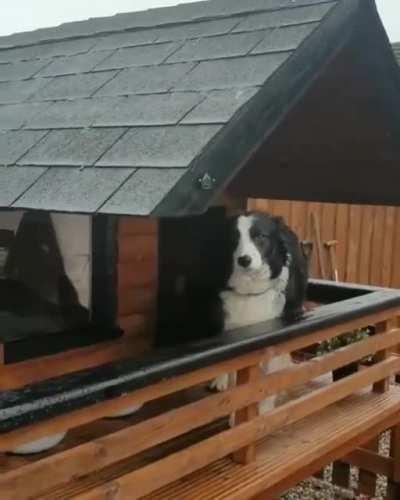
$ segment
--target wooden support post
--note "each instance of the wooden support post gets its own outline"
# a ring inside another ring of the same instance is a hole
[[[236,426],[246,422],[258,416],[259,414],[259,407],[258,403],[254,403],[236,412],[234,421]],[[237,371],[237,384],[238,386],[252,382],[256,380],[260,377],[260,367],[258,365],[250,367]],[[251,444],[233,454],[234,461],[241,464],[247,464],[255,460],[256,454],[255,444]]]
[[[332,483],[338,486],[346,489],[349,488],[350,482],[350,465],[346,463],[339,461],[335,461],[333,464],[332,479]]]
[[[370,497],[375,497],[376,489],[377,475],[369,471],[363,470],[360,466],[359,476],[358,493],[361,495],[366,495]],[[379,448],[379,437],[376,437],[368,443],[361,448],[368,450],[378,452]]]
[[[389,390],[390,382],[390,378],[386,378],[381,381],[374,383],[373,388],[374,392],[382,393]],[[393,323],[392,321],[384,321],[376,325],[375,330],[376,335],[382,334],[389,330]],[[377,352],[374,357],[374,362],[377,363],[386,360],[391,354],[390,350],[387,349],[382,351]]]
[[[396,426],[391,429],[391,452],[390,454],[393,461],[392,477],[388,482],[387,500],[398,500],[400,497],[400,426]]]

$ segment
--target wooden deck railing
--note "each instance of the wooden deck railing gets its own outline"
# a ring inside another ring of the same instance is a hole
[[[400,358],[396,353],[400,338],[400,330],[393,320],[400,316],[400,308],[392,308],[322,329],[296,338],[153,384],[118,398],[109,400],[0,435],[0,450],[7,450],[25,442],[68,429],[71,435],[80,437],[43,457],[35,456],[18,461],[10,459],[0,475],[0,490],[2,500],[33,498],[128,499],[141,498],[231,455],[240,467],[249,467],[258,460],[257,443],[276,432],[318,415],[336,403],[367,389],[376,393],[390,392],[389,379],[400,370]],[[260,374],[259,364],[276,356],[295,351],[352,330],[371,325],[376,326],[376,335],[333,352],[267,375]],[[374,364],[334,383],[320,386],[315,384],[310,391],[262,415],[258,411],[258,403],[267,397],[311,382],[319,377],[370,355],[374,356]],[[219,375],[238,371],[238,385],[223,393],[213,394],[202,392],[201,397],[185,404],[185,398],[174,408],[167,410],[162,407],[165,396],[178,398],[182,391],[190,391]],[[370,450],[361,449],[357,446],[344,457],[346,462],[359,464],[368,472],[387,472],[391,481],[399,481],[399,474],[392,458],[379,458]],[[100,434],[91,433],[89,423],[98,431],[99,419],[135,404],[149,403],[157,401],[157,412],[149,418],[114,422],[103,426]],[[201,440],[186,437],[236,412],[235,425],[231,428],[223,424]],[[394,432],[393,456],[398,456],[400,411]],[[274,488],[282,479],[282,470],[273,483]],[[259,483],[259,493],[266,483],[264,477]],[[181,444],[176,447],[172,443],[178,439]],[[82,439],[82,425],[86,430]],[[382,413],[382,422],[388,415]]]

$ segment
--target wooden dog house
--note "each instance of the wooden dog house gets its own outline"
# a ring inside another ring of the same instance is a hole
[[[207,279],[207,244],[218,235],[221,212],[245,208],[250,197],[398,204],[400,101],[400,73],[372,0],[212,0],[76,23],[0,38],[0,309],[2,356],[0,371],[0,451],[5,452],[48,435],[68,431],[67,439],[46,454],[21,457],[2,455],[0,493],[2,500],[40,498],[120,499],[215,498],[270,498],[342,456],[376,473],[385,470],[394,492],[400,482],[399,461],[400,391],[388,385],[389,378],[400,370],[400,361],[394,353],[399,343],[400,292],[312,281],[308,298],[323,305],[291,325],[278,321],[168,349],[153,350],[153,334],[163,302],[196,268],[196,279]],[[368,325],[378,334],[347,348],[260,379],[257,370],[259,362]],[[316,384],[312,392],[259,417],[256,404],[267,396],[359,360],[372,354],[375,364],[327,387]],[[394,428],[391,458],[374,457],[372,465],[367,452],[357,448],[389,428]],[[225,394],[207,395],[203,384],[218,374],[238,370],[238,386]],[[104,418],[145,402],[143,410],[125,420],[108,420]],[[236,411],[236,426],[228,429],[226,417]]]

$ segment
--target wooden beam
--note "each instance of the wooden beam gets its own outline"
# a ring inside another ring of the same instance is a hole
[[[260,379],[260,369],[259,365],[256,365],[237,372],[237,386],[239,387]],[[235,417],[235,426],[240,425],[251,420],[259,415],[259,403],[254,403],[236,412]],[[255,444],[252,444],[238,451],[234,455],[234,460],[238,463],[243,464],[247,464],[255,460]],[[252,391],[251,386],[248,390]]]
[[[390,382],[390,378],[387,378],[374,384],[373,389],[376,392],[385,392],[389,390]],[[392,323],[388,321],[376,323],[375,332],[376,335],[381,335],[389,329]],[[374,362],[380,362],[388,358],[393,350],[387,349],[383,349],[375,354],[374,358]]]
[[[63,353],[22,362],[14,364],[0,365],[0,390],[5,390],[14,389],[39,382],[48,379],[81,370],[90,368],[111,362],[130,357],[136,352],[140,351],[141,343],[127,339],[121,339],[100,343],[92,346],[71,350]]]
[[[377,477],[376,472],[364,468],[364,464],[361,464],[359,472],[358,489],[358,493],[361,495],[366,495],[370,497],[374,497],[376,493]],[[369,450],[372,452],[378,452],[379,448],[379,436],[377,436],[363,446],[366,452]],[[365,458],[368,455],[364,455]]]
[[[363,448],[357,448],[340,460],[348,464],[372,473],[375,474],[383,475],[389,478],[393,478],[393,470],[394,462],[392,458],[383,456],[371,450]]]

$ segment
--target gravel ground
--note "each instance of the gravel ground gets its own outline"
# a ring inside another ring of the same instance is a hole
[[[364,495],[358,495],[354,493],[357,489],[358,469],[351,467],[351,478],[350,482],[352,490],[345,490],[332,485],[331,478],[332,468],[330,467],[325,470],[323,480],[313,478],[303,482],[283,496],[281,500],[327,500],[362,499],[371,498]],[[385,477],[378,477],[376,496],[372,497],[375,500],[385,500],[387,482]],[[381,437],[379,450],[382,455],[388,456],[390,448],[390,433],[386,433]]]

